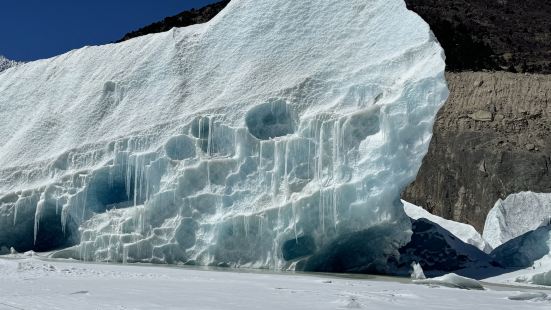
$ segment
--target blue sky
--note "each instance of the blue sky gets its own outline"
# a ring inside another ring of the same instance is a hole
[[[217,2],[217,0],[0,0],[0,54],[10,59],[27,61],[51,57],[87,45],[97,45],[111,42],[119,39],[126,33],[190,8],[198,8],[211,3]]]

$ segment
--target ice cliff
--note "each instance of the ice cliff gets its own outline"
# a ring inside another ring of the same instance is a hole
[[[0,246],[44,251],[59,250],[53,256],[99,261],[210,264],[280,268],[323,266],[330,256],[337,257],[348,241],[370,246],[369,255],[350,265],[381,263],[409,241],[412,228],[399,199],[401,191],[414,179],[430,142],[435,114],[448,96],[443,52],[426,23],[399,0],[234,0],[211,22],[110,45],[84,48],[50,59],[27,63],[0,74]]]

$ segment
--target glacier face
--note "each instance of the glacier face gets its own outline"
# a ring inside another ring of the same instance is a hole
[[[355,234],[385,232],[384,241],[371,253],[376,261],[393,254],[410,239],[410,224],[399,199],[401,190],[414,179],[429,145],[435,114],[447,97],[443,52],[424,21],[406,8],[402,0],[303,0],[234,0],[214,19],[208,23],[151,35],[116,44],[84,48],[50,59],[25,64],[0,74],[0,209],[0,246],[47,251],[63,248],[52,256],[101,261],[215,264],[292,269],[301,258],[315,256],[318,263],[339,239],[353,240]]]

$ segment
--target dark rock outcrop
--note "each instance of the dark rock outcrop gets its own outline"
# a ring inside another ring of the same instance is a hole
[[[218,14],[231,0],[225,0],[204,7],[199,9],[194,9],[180,13],[180,14],[166,18],[162,21],[151,24],[132,32],[126,34],[119,40],[116,42],[120,42],[148,34],[167,31],[175,27],[184,27],[196,24],[204,23],[208,21]]]
[[[551,73],[551,2],[538,0],[405,0],[408,7],[417,13],[427,21],[446,52],[448,70],[453,71],[505,70],[513,72]]]

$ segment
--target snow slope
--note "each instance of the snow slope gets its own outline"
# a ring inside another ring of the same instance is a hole
[[[0,214],[0,246],[47,251],[75,245],[53,256],[100,261],[206,264],[291,268],[305,256],[323,263],[344,235],[352,242],[354,234],[367,232],[373,242],[372,261],[385,265],[386,259],[410,239],[410,223],[399,200],[401,190],[414,179],[430,141],[434,117],[448,95],[444,74],[444,55],[428,26],[400,0],[304,0],[236,0],[209,23],[138,38],[123,43],[79,49],[51,59],[28,63],[0,74]]]
[[[492,249],[477,231],[470,225],[449,220],[440,217],[432,214],[424,209],[420,207],[403,200],[402,201],[406,214],[411,218],[417,220],[421,218],[425,218],[432,222],[437,224],[451,233],[465,243],[470,244],[487,253],[491,252]]]
[[[227,271],[207,271],[185,268],[171,268],[133,265],[129,266],[67,262],[51,262],[34,259],[26,260],[0,260],[0,309],[194,309],[221,309],[230,310],[267,309],[379,309],[383,310],[408,309],[509,309],[513,310],[528,309],[549,309],[551,301],[546,290],[506,287],[488,288],[484,291],[433,287],[409,284],[409,280],[374,278],[361,279],[323,275],[258,273]]]
[[[484,228],[483,235],[484,238],[494,249],[510,240],[537,229],[537,228],[551,224],[551,194],[527,192],[523,192],[510,195],[504,200],[498,200],[487,216]]]

